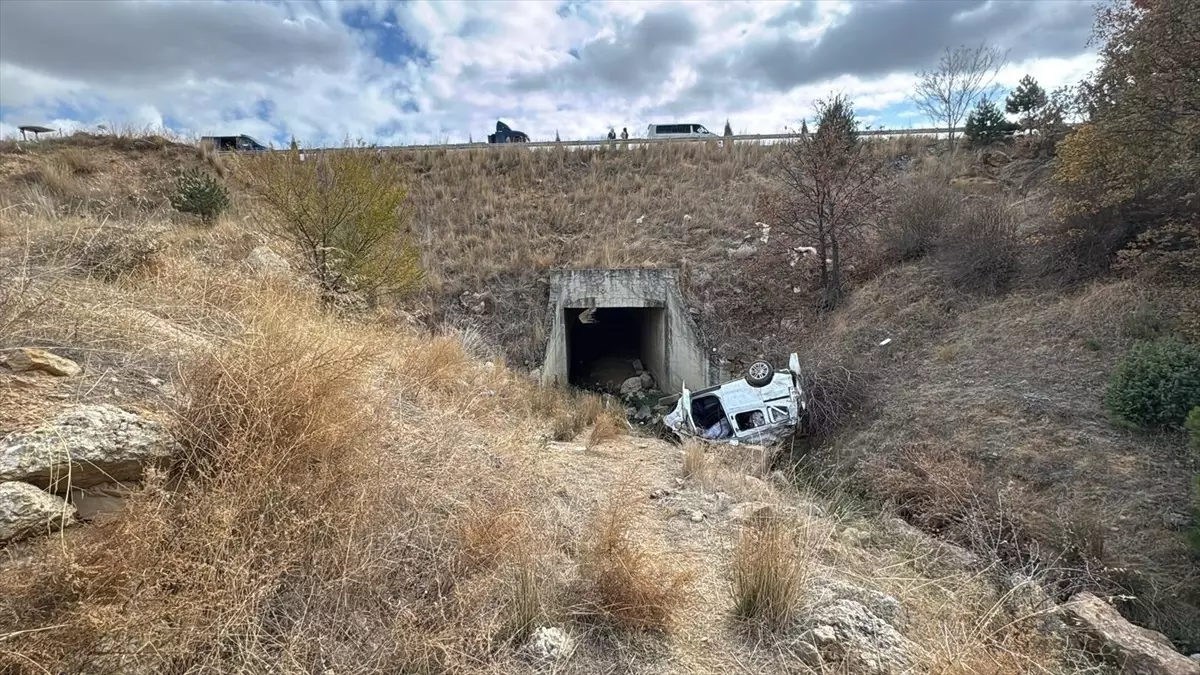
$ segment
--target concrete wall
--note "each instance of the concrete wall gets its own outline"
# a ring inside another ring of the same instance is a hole
[[[651,313],[643,329],[643,361],[665,392],[678,392],[684,383],[692,390],[718,383],[723,376],[699,339],[699,334],[679,291],[676,271],[669,269],[585,269],[581,270],[552,270],[550,282],[549,313],[551,321],[545,359],[542,368],[542,381],[547,384],[568,382],[569,365],[564,310],[571,308],[609,307],[662,308]]]

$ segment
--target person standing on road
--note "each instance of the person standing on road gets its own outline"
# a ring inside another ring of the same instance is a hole
[[[621,133],[621,139],[624,140],[628,140],[629,136],[628,132],[626,127],[623,127],[623,129]]]
[[[610,131],[608,133],[608,139],[611,140],[615,140],[617,136],[616,135],[615,129],[611,128],[610,127]]]

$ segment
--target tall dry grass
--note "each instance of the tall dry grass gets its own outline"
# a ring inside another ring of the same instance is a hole
[[[731,584],[734,616],[758,628],[772,631],[788,629],[797,618],[817,565],[816,537],[806,521],[797,521],[774,512],[754,516],[741,531],[732,563]]]

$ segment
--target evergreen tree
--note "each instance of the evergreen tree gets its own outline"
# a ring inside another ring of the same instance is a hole
[[[733,137],[733,132],[729,120],[727,119],[724,129],[723,135],[726,137]]]
[[[559,136],[559,133],[556,129],[555,140],[556,143],[561,142],[561,140]]]
[[[985,146],[1002,138],[1007,134],[1016,129],[1016,125],[1008,121],[995,103],[985,98],[980,100],[975,109],[968,117],[965,129],[965,135],[972,144],[978,146]]]
[[[1031,75],[1026,74],[1020,81],[1017,87],[1010,93],[1005,104],[1005,112],[1018,115],[1023,129],[1033,129],[1037,123],[1037,113],[1047,104],[1047,96],[1044,90]]]
[[[858,139],[859,122],[855,115],[851,101],[843,95],[838,94],[828,100],[818,102],[817,109],[818,115],[817,120],[818,128],[815,135],[819,141],[828,137],[837,139],[848,147],[852,147]],[[807,130],[802,127],[802,134]]]
[[[800,134],[805,137],[808,136],[809,131],[807,127],[806,120],[802,120],[802,124]]]

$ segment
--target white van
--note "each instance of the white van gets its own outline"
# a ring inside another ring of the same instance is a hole
[[[663,418],[664,425],[681,439],[692,438],[731,444],[744,443],[766,445],[781,441],[796,432],[807,407],[802,385],[798,354],[792,353],[786,370],[775,370],[767,361],[758,361],[750,365],[744,378],[690,393],[684,386],[681,395],[662,398],[659,405],[674,405],[674,409]]]
[[[716,135],[709,131],[701,124],[652,124],[648,125],[647,134],[647,138],[678,138],[693,137],[697,138],[706,137],[716,137]]]

